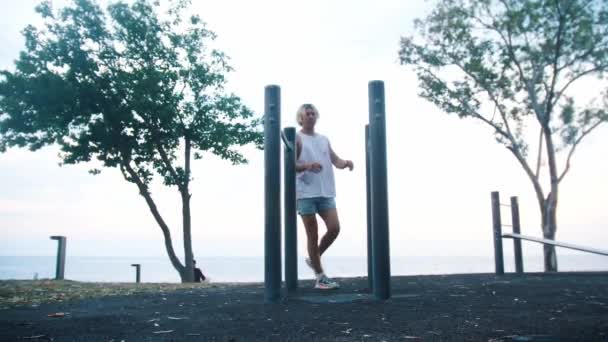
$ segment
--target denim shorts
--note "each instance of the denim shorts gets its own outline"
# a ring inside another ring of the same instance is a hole
[[[297,210],[300,215],[311,215],[325,211],[325,210],[334,209],[336,208],[336,203],[334,198],[330,197],[314,197],[312,198],[305,198],[297,200]]]

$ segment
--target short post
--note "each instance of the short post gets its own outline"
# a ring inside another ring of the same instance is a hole
[[[519,214],[518,199],[516,195],[510,198],[511,202],[512,226],[514,234],[520,234],[520,218]],[[524,272],[523,264],[522,247],[520,239],[513,239],[514,247],[514,252],[516,273],[520,274]]]
[[[281,207],[280,176],[281,172],[280,157],[280,87],[276,85],[270,85],[265,87],[264,143],[265,181],[265,303],[275,303],[279,301],[280,297],[281,275]]]
[[[285,210],[284,225],[285,243],[284,247],[285,265],[285,280],[287,291],[292,292],[297,289],[298,272],[297,263],[297,225],[296,202],[296,148],[296,131],[295,127],[288,127],[284,129],[285,144],[284,151],[284,212]]]
[[[366,208],[367,230],[367,263],[368,285],[369,289],[373,291],[373,265],[372,254],[373,256],[372,247],[373,245],[372,240],[371,199],[371,181],[370,158],[370,152],[369,129],[369,125],[365,125],[365,144],[366,166]]]
[[[141,281],[141,264],[132,264],[130,265],[136,268],[136,283],[140,283]]]
[[[56,263],[56,275],[55,280],[64,280],[65,270],[66,248],[66,236],[51,236],[50,239],[59,241],[58,242],[57,256]]]
[[[369,118],[371,145],[370,165],[371,169],[372,226],[373,280],[373,291],[376,299],[383,300],[390,298],[391,294],[390,281],[390,261],[389,238],[388,199],[387,168],[386,139],[385,100],[384,81],[370,81],[368,85],[369,99]]]
[[[500,209],[500,203],[499,192],[495,191],[491,193],[492,214],[493,226],[493,238],[494,242],[495,262],[495,273],[498,275],[503,275],[504,273],[503,249],[502,244],[502,229]]]

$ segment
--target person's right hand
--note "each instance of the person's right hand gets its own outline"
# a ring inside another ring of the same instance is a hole
[[[319,173],[321,171],[322,167],[320,163],[314,162],[312,163],[310,163],[308,169],[309,170],[315,173]]]

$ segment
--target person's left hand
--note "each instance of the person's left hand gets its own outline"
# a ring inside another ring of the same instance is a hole
[[[354,167],[354,165],[352,161],[350,160],[345,160],[344,168],[349,168],[349,171],[352,171]]]

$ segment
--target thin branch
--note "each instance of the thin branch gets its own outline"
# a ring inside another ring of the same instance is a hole
[[[168,157],[168,155],[156,137],[155,140],[155,146],[160,155],[163,162],[163,163],[177,183],[177,185],[181,192],[183,184],[179,181],[179,178],[177,173],[171,162]]]
[[[536,179],[538,179],[540,171],[540,168],[542,156],[542,146],[544,130],[541,126],[539,137],[538,151],[537,162],[536,170],[535,175]]]
[[[524,84],[529,83],[525,77],[521,64],[515,55],[514,48],[513,50],[512,33],[510,23],[507,26],[507,30],[508,36],[506,37],[502,32],[495,28],[493,28],[500,36],[505,44],[508,50],[508,52],[512,60],[515,64],[518,70],[521,79]],[[503,5],[507,8],[507,11],[511,11],[508,5],[504,0],[502,0]]]
[[[568,87],[574,82],[580,78],[594,72],[606,69],[608,69],[608,64],[603,64],[590,69],[588,69],[576,75],[565,84],[556,94],[557,94],[553,100],[554,104],[558,102]]]
[[[501,38],[511,59],[515,65],[519,74],[520,81],[525,85],[533,105],[536,116],[540,122],[542,115],[533,85],[537,82],[538,78],[542,73],[538,73],[537,69],[534,70],[532,80],[528,80],[525,76],[522,65],[516,56],[513,45],[512,36],[512,32],[510,22],[507,26],[507,36],[495,27],[484,22],[479,17],[471,16],[483,26],[492,31],[496,32]],[[501,1],[508,11],[511,11],[508,5],[505,1]],[[530,45],[526,35],[525,40],[528,47]]]
[[[558,183],[562,181],[562,180],[569,170],[570,168],[570,161],[574,153],[576,148],[583,138],[588,135],[588,134],[602,123],[604,122],[604,121],[600,119],[588,129],[584,131],[583,132],[574,142],[568,154],[565,167],[561,174],[558,178]]]
[[[593,45],[593,46],[582,54],[573,58],[568,62],[563,64],[558,70],[560,72],[573,65],[578,61],[583,60],[584,60],[594,52],[596,51],[595,49],[596,45]]]
[[[511,129],[510,128],[507,118],[507,113],[505,113],[497,98],[491,90],[489,86],[480,80],[473,74],[464,68],[464,66],[459,63],[453,63],[457,66],[465,73],[475,81],[488,95],[495,104],[495,111],[497,107],[499,112],[506,129],[506,135],[509,140],[516,146]]]
[[[475,112],[470,115],[481,120],[489,125],[495,129],[495,131],[506,138],[511,141],[513,140],[509,133],[500,128],[497,124],[493,122],[493,118],[489,120],[479,113]],[[451,92],[448,87],[446,83],[440,78],[433,73],[429,68],[423,68],[427,73],[437,81],[443,83],[446,88]],[[466,102],[465,104],[460,98],[459,100],[461,104],[466,106]],[[495,104],[499,104],[496,101]]]
[[[559,6],[559,1],[555,0],[558,13],[559,19],[558,27],[556,35],[556,41],[555,52],[552,65],[553,65],[553,72],[551,85],[550,90],[547,94],[547,97],[545,101],[544,123],[546,126],[549,122],[553,108],[553,100],[555,88],[559,74],[558,63],[561,52],[562,46],[562,39],[565,19],[563,15]]]
[[[165,245],[171,262],[175,269],[181,272],[183,271],[184,267],[179,260],[174,251],[169,227],[168,226],[162,217],[155,203],[152,198],[147,186],[139,177],[138,175],[128,162],[121,161],[121,170],[125,176],[125,171],[127,172],[131,179],[137,186],[142,196],[145,200],[158,225],[161,229],[165,240]]]
[[[537,178],[532,171],[524,157],[516,150],[512,147],[507,147],[507,149],[511,151],[519,162],[533,184],[536,193],[537,199],[541,205],[544,201],[544,193],[542,188]]]

